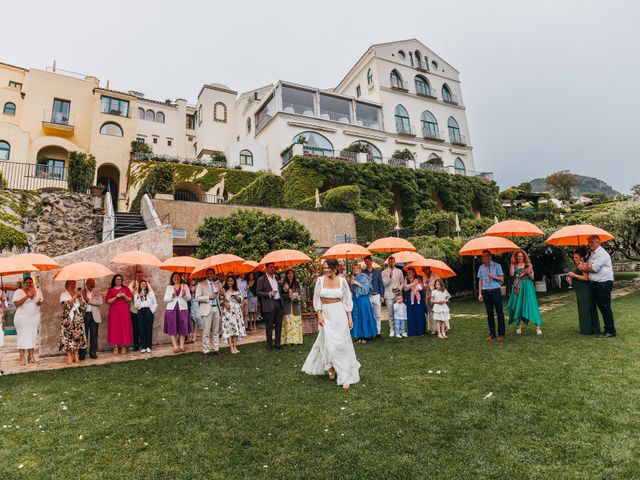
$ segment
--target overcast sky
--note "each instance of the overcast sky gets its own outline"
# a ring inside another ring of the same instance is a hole
[[[143,91],[149,97],[159,99],[184,97],[193,102],[203,83],[219,82],[241,91],[283,79],[322,88],[333,87],[371,44],[416,37],[460,71],[477,170],[493,171],[502,188],[563,169],[603,179],[623,193],[640,181],[640,156],[636,144],[640,130],[640,1],[632,0],[516,0],[320,1],[196,0],[112,1],[25,0],[2,3],[2,35],[0,61],[31,68],[43,68],[56,60],[59,68],[94,75],[114,89]]]

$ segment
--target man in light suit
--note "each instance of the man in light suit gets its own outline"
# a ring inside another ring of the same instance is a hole
[[[219,297],[222,286],[218,280],[214,281],[214,269],[207,269],[205,273],[206,279],[198,283],[196,290],[196,297],[200,314],[203,320],[203,328],[202,345],[204,358],[207,359],[210,352],[210,343],[213,342],[213,355],[222,355],[219,349],[219,336],[221,325],[220,299]]]
[[[274,264],[270,263],[266,265],[267,273],[258,280],[256,290],[257,296],[261,301],[261,307],[262,315],[265,321],[266,331],[266,345],[268,350],[273,350],[273,340],[272,335],[275,325],[275,349],[281,349],[281,340],[283,313],[282,297],[284,293],[282,289],[282,285],[278,280],[275,274],[276,270]]]
[[[101,294],[95,290],[95,280],[90,278],[85,281],[85,288],[81,293],[83,298],[87,305],[84,316],[85,331],[86,337],[86,342],[89,347],[89,353],[91,359],[97,359],[97,354],[98,332],[101,321],[101,316],[99,307],[103,302],[103,298]],[[80,360],[86,359],[87,349],[80,349],[79,356]]]

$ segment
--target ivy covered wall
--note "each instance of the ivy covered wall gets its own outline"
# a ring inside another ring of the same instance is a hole
[[[23,232],[24,226],[24,222],[28,209],[39,202],[39,194],[33,191],[11,190],[4,188],[0,188],[0,251],[15,248],[23,249],[29,244],[26,236]]]

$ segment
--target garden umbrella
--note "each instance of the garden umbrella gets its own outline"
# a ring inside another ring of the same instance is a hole
[[[243,258],[232,254],[218,254],[206,258],[198,263],[196,267],[191,274],[192,277],[204,277],[207,269],[212,269],[218,274],[226,274],[231,273],[238,274],[240,273],[238,269],[242,268],[245,261]]]
[[[485,231],[485,235],[492,236],[506,237],[527,236],[539,236],[544,235],[543,231],[533,224],[529,222],[520,220],[507,220],[494,224]]]
[[[332,258],[335,259],[363,258],[371,255],[371,251],[364,247],[353,243],[341,243],[332,246],[323,254],[321,258],[326,259]]]
[[[3,281],[2,281],[2,276],[9,275],[38,271],[38,268],[31,264],[14,256],[10,257],[6,257],[0,258],[0,284],[2,289],[4,289]]]
[[[409,263],[418,260],[425,259],[422,255],[414,251],[402,251],[390,255],[393,256],[397,263]],[[388,264],[388,259],[383,263]]]
[[[193,257],[185,256],[176,256],[178,257],[173,257],[166,260],[159,265],[160,269],[172,272],[185,273],[192,273],[198,264],[201,261]]]
[[[49,271],[54,270],[62,268],[57,262],[48,256],[43,254],[33,253],[25,253],[14,256],[14,258],[19,259],[30,264],[34,266],[41,271]]]
[[[312,261],[310,257],[301,251],[289,249],[282,249],[267,253],[259,263],[260,266],[264,266],[271,263],[278,267],[289,267]]]
[[[381,267],[378,263],[374,262],[372,262],[372,267],[375,269],[380,269]],[[358,264],[362,269],[366,268],[366,263],[365,265],[364,261],[360,261],[362,262],[358,262]]]
[[[131,264],[138,265],[142,265],[159,266],[162,262],[153,254],[137,250],[121,252],[111,259],[111,263]]]
[[[397,237],[386,237],[384,238],[378,239],[371,243],[368,247],[369,250],[373,252],[390,252],[411,251],[415,251],[416,249],[410,242],[405,239]]]
[[[405,266],[405,268],[414,268],[418,272],[424,275],[424,269],[428,267],[432,270],[431,271],[437,274],[442,278],[449,278],[457,275],[446,263],[439,260],[433,259],[424,259],[422,260],[417,260]]]
[[[613,235],[606,231],[597,227],[587,224],[581,224],[564,227],[552,234],[545,242],[545,243],[556,246],[574,246],[587,245],[589,236],[598,235],[602,243],[614,239]]]
[[[488,250],[493,254],[515,251],[520,248],[514,243],[506,238],[493,236],[484,236],[472,240],[468,242],[460,249],[459,254],[462,256],[470,256],[481,255],[484,250]]]
[[[86,262],[79,262],[68,265],[62,268],[54,277],[54,281],[83,280],[90,278],[98,278],[115,274],[108,268],[100,263],[84,261]]]

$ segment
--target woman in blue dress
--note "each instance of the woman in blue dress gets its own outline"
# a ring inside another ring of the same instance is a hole
[[[353,328],[351,331],[352,338],[357,338],[359,343],[366,343],[368,339],[375,337],[377,334],[377,328],[371,304],[369,298],[369,293],[371,288],[369,277],[363,273],[359,264],[353,264],[352,273],[350,284],[353,298],[353,310],[352,314],[353,320]]]
[[[405,283],[403,287],[405,303],[407,306],[407,312],[408,336],[421,336],[425,334],[426,326],[425,315],[426,311],[425,307],[426,303],[424,295],[424,289],[420,291],[421,298],[419,303],[411,300],[411,290],[421,283],[421,279],[417,276],[415,270],[412,268],[408,268]]]

